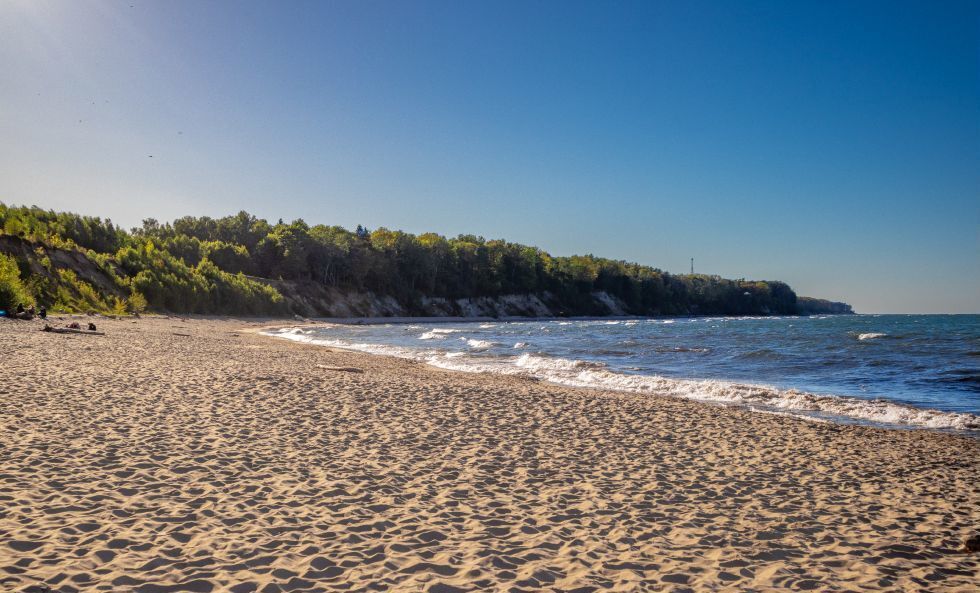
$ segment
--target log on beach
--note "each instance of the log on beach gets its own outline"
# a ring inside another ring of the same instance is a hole
[[[106,332],[99,331],[95,331],[71,328],[57,328],[46,326],[40,331],[52,333],[67,334],[97,335],[104,336]]]
[[[316,364],[317,368],[324,370],[339,372],[359,373],[363,373],[363,369],[355,367],[335,366]]]

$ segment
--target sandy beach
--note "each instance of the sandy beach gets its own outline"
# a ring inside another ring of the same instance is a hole
[[[287,342],[255,333],[270,321],[151,318],[95,320],[104,337],[41,333],[41,322],[0,321],[0,569],[1,591],[19,591],[44,583],[54,591],[235,591],[435,591],[975,591],[980,581],[980,555],[959,553],[964,539],[980,530],[980,441],[950,434],[822,424],[675,399],[564,388],[515,378],[446,372],[403,360]]]

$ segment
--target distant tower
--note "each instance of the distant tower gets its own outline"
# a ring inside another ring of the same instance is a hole
[[[694,275],[694,259],[692,256],[691,261],[691,266],[690,270],[691,275]]]

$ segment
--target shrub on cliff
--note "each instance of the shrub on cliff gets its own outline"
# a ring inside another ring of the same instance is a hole
[[[34,299],[22,281],[17,263],[13,258],[0,253],[0,309],[8,311],[12,310],[19,304],[28,305],[34,303]]]

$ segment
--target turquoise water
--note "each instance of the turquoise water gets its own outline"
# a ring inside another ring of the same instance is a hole
[[[274,333],[284,338],[416,359],[439,367],[463,371],[523,375],[572,386],[605,388],[703,400],[742,406],[763,412],[792,414],[819,421],[854,422],[878,425],[980,431],[980,315],[858,315],[766,318],[714,317],[662,319],[523,321],[349,325],[295,328]]]

